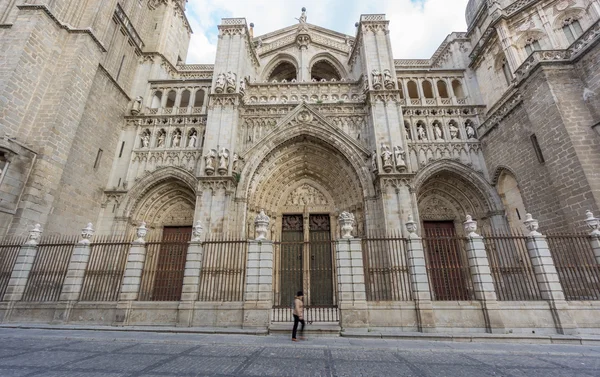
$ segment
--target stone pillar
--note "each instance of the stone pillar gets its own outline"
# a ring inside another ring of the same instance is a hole
[[[243,328],[260,328],[267,329],[270,325],[271,312],[273,305],[273,242],[266,239],[266,234],[270,220],[262,209],[260,213],[256,218],[255,223],[257,238],[249,241],[248,250],[248,255],[246,271],[246,282],[244,296],[244,305]]]
[[[60,301],[76,301],[79,299],[83,284],[86,269],[89,261],[91,250],[91,238],[93,237],[94,231],[92,223],[88,223],[85,229],[84,227],[81,234],[82,239],[75,247],[69,263],[68,269],[61,293],[60,297]]]
[[[465,232],[467,236],[466,250],[475,294],[475,298],[481,302],[488,333],[504,333],[504,324],[499,311],[499,307],[485,247],[482,236],[476,233],[477,227],[477,222],[473,220],[471,216],[467,215],[464,225]]]
[[[342,238],[336,241],[336,266],[338,289],[338,306],[340,310],[340,325],[342,329],[351,328],[360,328],[366,330],[368,327],[368,308],[366,298],[366,293],[361,239],[353,238],[352,233],[355,221],[353,214],[346,212],[342,212],[339,217],[339,227],[342,233]]]
[[[198,301],[200,278],[203,256],[203,246],[201,241],[201,237],[203,228],[200,221],[197,221],[192,230],[193,237],[189,244],[186,259],[183,282],[181,300],[178,312],[178,326],[192,326],[194,310],[194,303]]]
[[[525,225],[530,232],[527,237],[526,246],[534,269],[537,282],[543,299],[548,301],[551,309],[557,332],[561,334],[576,334],[577,330],[576,325],[569,313],[564,294],[545,236],[538,232],[539,225],[537,220],[533,219],[531,214],[526,214]]]
[[[119,302],[117,308],[115,322],[118,324],[126,323],[127,321],[131,306],[131,302],[138,299],[146,254],[146,242],[144,238],[147,234],[146,222],[142,222],[136,233],[138,238],[132,242],[129,253],[124,274],[119,297]]]
[[[600,266],[600,218],[595,218],[592,212],[588,210],[586,213],[586,221],[587,226],[593,231],[590,234],[590,240],[592,249],[595,256],[596,261]]]
[[[40,224],[38,224],[29,232],[28,239],[25,244],[21,246],[17,259],[13,268],[7,288],[2,301],[20,301],[23,296],[30,272],[32,268],[37,252],[37,246],[41,237],[42,231]]]
[[[416,233],[417,227],[417,223],[413,220],[413,216],[409,215],[405,225],[408,232],[407,251],[408,266],[411,285],[411,293],[416,307],[418,326],[419,331],[424,332],[431,332],[435,331],[435,322],[433,312],[432,301],[426,266],[424,251],[422,240]]]

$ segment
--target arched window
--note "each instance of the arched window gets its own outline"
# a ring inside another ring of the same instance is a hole
[[[438,92],[441,98],[449,98],[446,82],[442,80],[438,80],[437,84]]]
[[[152,109],[156,109],[160,107],[161,106],[162,98],[162,91],[156,91],[153,96],[151,106]]]
[[[186,90],[183,91],[181,96],[180,107],[182,108],[186,108],[189,106],[190,100],[190,91],[186,89]]]
[[[506,218],[511,228],[522,229],[526,211],[520,190],[514,176],[507,170],[503,169],[499,176],[496,187],[505,208],[505,212]]]
[[[203,106],[204,98],[204,94],[205,94],[203,89],[200,89],[196,91],[194,103],[193,107],[201,107]]]
[[[428,80],[424,80],[422,85],[423,91],[425,98],[433,98],[433,91],[431,82]]]
[[[415,82],[411,80],[407,84],[408,94],[411,99],[415,99],[419,98],[419,95],[417,86],[416,82]]]
[[[569,17],[563,21],[563,25],[562,29],[569,43],[572,43],[583,34],[582,28],[578,20],[574,19],[573,17]]]
[[[456,98],[464,98],[466,97],[463,89],[462,84],[459,80],[456,79],[452,81],[452,89]]]
[[[291,62],[283,61],[277,65],[270,75],[268,79],[269,82],[287,80],[285,81],[297,80],[297,74],[295,66]]]
[[[167,96],[166,108],[170,108],[174,107],[175,103],[176,96],[176,92],[174,90],[170,90]]]
[[[524,47],[527,54],[528,55],[529,55],[534,51],[542,50],[540,44],[538,40],[533,38],[528,38],[525,43]]]
[[[313,65],[311,71],[311,80],[313,79],[317,81],[320,81],[324,79],[328,81],[334,80],[339,81],[341,78],[339,74],[333,65],[329,62],[325,60],[320,60]]]

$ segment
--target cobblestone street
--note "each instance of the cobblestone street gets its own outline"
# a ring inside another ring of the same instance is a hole
[[[598,376],[600,372],[600,347],[568,345],[548,345],[382,340],[338,338],[314,338],[294,344],[282,336],[213,335],[109,331],[21,329],[0,329],[0,376],[114,377],[119,376],[462,376]]]

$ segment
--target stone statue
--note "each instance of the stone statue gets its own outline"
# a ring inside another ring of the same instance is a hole
[[[383,72],[384,87],[387,89],[394,89],[394,84],[391,73],[389,69],[385,69]]]
[[[368,77],[367,75],[363,75],[363,92],[365,92],[369,90],[369,86]]]
[[[387,173],[391,172],[392,168],[392,154],[388,146],[382,143],[381,148],[381,156],[382,160],[383,170]]]
[[[298,23],[306,23],[307,21],[306,8],[304,7],[301,9],[302,11],[300,18],[296,19],[300,22]]]
[[[406,124],[405,125],[405,135],[407,140],[412,140],[412,136],[410,128],[410,125]]]
[[[245,95],[246,83],[245,79],[240,80],[239,89],[240,94]]]
[[[231,93],[235,92],[236,88],[236,74],[230,71],[226,73],[226,91],[227,93]]]
[[[400,171],[400,170],[404,170],[406,167],[406,163],[404,159],[405,155],[405,154],[402,147],[401,146],[397,146],[395,147],[394,148],[394,152],[396,165],[396,169]]]
[[[443,132],[439,123],[435,123],[434,128],[434,133],[436,140],[443,140]]]
[[[263,44],[262,39],[259,37],[256,43],[256,48],[261,48]]]
[[[218,75],[215,84],[215,90],[214,88],[215,93],[222,93],[225,87],[226,81],[225,74],[221,73],[219,74]]]
[[[143,134],[142,133],[141,140],[142,148],[149,148],[150,141],[150,137],[149,133],[145,131]]]
[[[190,135],[189,138],[187,147],[196,147],[197,137],[197,133],[194,129]]]
[[[136,115],[140,113],[141,111],[143,99],[143,97],[139,96],[137,96],[134,101],[132,105],[131,113],[132,115]]]
[[[234,153],[232,159],[232,171],[236,173],[240,173],[241,169],[241,162],[243,159],[236,153]]]
[[[227,173],[228,168],[229,156],[229,150],[223,147],[219,153],[219,166],[218,170],[219,174],[223,175]]]
[[[465,128],[466,134],[468,139],[472,139],[476,138],[476,132],[473,126],[469,123],[468,123]]]
[[[174,132],[172,138],[172,147],[180,147],[181,137],[181,132],[178,130]]]
[[[418,139],[421,140],[427,140],[427,136],[426,131],[422,123],[417,125],[417,129]]]
[[[382,87],[382,75],[379,70],[375,69],[372,72],[373,88],[377,90],[381,89]]]
[[[377,154],[375,150],[374,150],[371,157],[372,170],[373,172],[377,171]]]
[[[164,131],[160,131],[157,140],[157,144],[155,145],[159,148],[164,147],[165,143],[165,133]]]
[[[212,149],[204,156],[205,162],[205,173],[208,175],[212,175],[214,172],[215,168],[214,161],[215,163],[216,154],[216,150]]]
[[[460,138],[458,137],[459,129],[453,124],[455,123],[451,123],[449,126],[449,128],[451,140],[454,140]]]

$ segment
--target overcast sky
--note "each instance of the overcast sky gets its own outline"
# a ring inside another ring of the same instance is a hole
[[[307,22],[354,36],[355,32],[354,24],[358,21],[361,14],[376,13],[384,13],[390,21],[390,34],[395,58],[429,58],[448,34],[454,31],[466,31],[466,24],[464,14],[468,0],[188,0],[187,15],[194,31],[187,60],[188,63],[214,63],[218,32],[217,27],[221,18],[232,17],[245,17],[248,23],[254,22],[255,26],[254,36],[258,36],[297,23],[296,18],[300,16],[302,6],[307,8]]]

